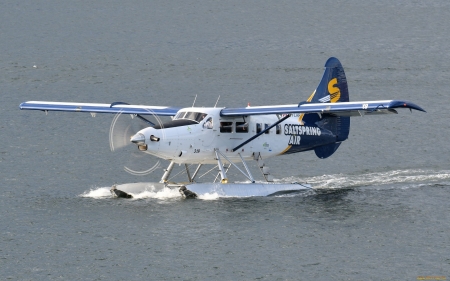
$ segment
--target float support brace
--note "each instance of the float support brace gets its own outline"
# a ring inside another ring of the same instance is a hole
[[[173,169],[175,162],[173,161],[171,161],[167,169],[165,169],[165,172],[162,177],[160,181],[160,183],[166,183],[167,180],[170,175],[170,174]]]
[[[221,179],[221,183],[228,183],[228,178],[227,180],[226,172],[221,161],[219,154],[219,150],[216,148],[214,149],[218,163],[218,166],[220,171]]]

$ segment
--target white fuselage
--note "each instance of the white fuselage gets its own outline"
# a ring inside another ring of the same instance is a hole
[[[246,160],[252,160],[255,152],[260,153],[261,157],[266,158],[284,153],[289,148],[291,143],[299,142],[301,135],[295,136],[289,130],[291,124],[302,125],[299,117],[291,117],[232,153],[233,149],[280,119],[275,115],[258,115],[246,117],[224,117],[219,115],[222,108],[197,108],[193,107],[181,109],[171,122],[179,125],[152,127],[145,128],[137,133],[144,135],[147,152],[160,158],[180,163],[195,164],[217,164],[215,149],[219,149],[227,158],[234,162],[241,162],[238,152]],[[151,136],[157,137],[160,141],[150,141]],[[186,126],[185,122],[192,122]]]

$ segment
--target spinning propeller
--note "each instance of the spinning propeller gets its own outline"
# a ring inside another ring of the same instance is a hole
[[[124,168],[125,171],[133,175],[137,175],[141,176],[150,174],[155,170],[160,167],[160,160],[150,154],[146,149],[146,145],[139,141],[139,135],[135,135],[141,130],[148,127],[152,127],[158,124],[162,127],[162,122],[160,118],[149,111],[150,115],[145,115],[145,118],[139,115],[134,115],[117,113],[112,120],[109,132],[109,140],[110,148],[112,152],[126,153],[125,159],[127,159]],[[162,134],[161,138],[165,138]]]

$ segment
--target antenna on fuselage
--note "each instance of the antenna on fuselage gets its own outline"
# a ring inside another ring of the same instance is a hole
[[[197,95],[196,93],[192,107],[194,107],[196,101]]]
[[[214,107],[215,108],[220,98],[220,95],[219,95]]]

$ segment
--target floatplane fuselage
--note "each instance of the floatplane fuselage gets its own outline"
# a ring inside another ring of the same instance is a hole
[[[269,127],[287,115],[260,115],[236,117],[228,117],[219,115],[223,108],[190,107],[181,109],[171,121],[143,129],[131,138],[132,142],[136,143],[140,148],[157,157],[172,161],[178,164],[217,164],[216,150],[225,154],[229,160],[235,163],[245,160],[252,160],[256,151],[264,159],[289,152],[293,147],[296,152],[309,150],[318,145],[324,145],[336,142],[336,138],[327,128],[321,128],[314,124],[306,124],[298,114],[289,115],[287,119],[269,129]],[[257,134],[261,134],[249,143],[240,147],[239,146]]]

